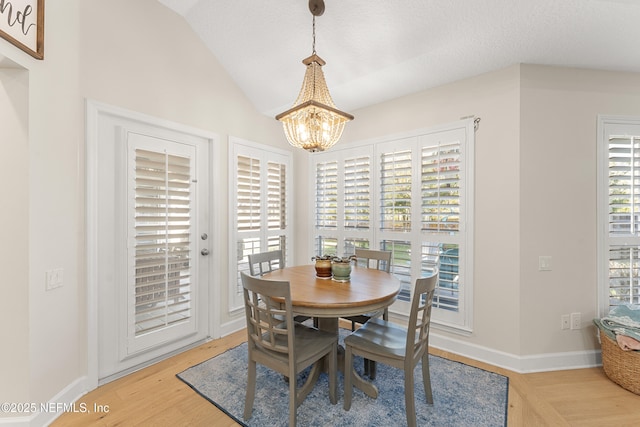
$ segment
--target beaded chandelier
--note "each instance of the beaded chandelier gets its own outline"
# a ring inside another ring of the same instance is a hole
[[[321,67],[326,63],[316,54],[315,45],[315,17],[323,14],[324,8],[323,0],[311,0],[308,5],[313,17],[313,46],[312,55],[302,61],[306,68],[305,74],[301,90],[292,108],[276,116],[276,120],[282,121],[285,134],[291,145],[312,152],[327,150],[337,143],[341,136],[346,122],[352,120],[353,116],[337,109],[328,90]]]

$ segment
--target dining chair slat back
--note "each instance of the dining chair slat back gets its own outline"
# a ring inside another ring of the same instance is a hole
[[[250,275],[260,277],[269,272],[276,270],[285,268],[285,264],[283,252],[282,250],[275,250],[253,254],[248,255],[249,269]],[[309,319],[309,316],[297,315],[293,319],[298,322],[303,322]],[[317,319],[314,319],[314,326],[317,326]]]
[[[266,280],[241,273],[244,297],[248,343],[248,376],[245,403],[244,420],[251,418],[257,383],[257,362],[289,378],[289,426],[296,426],[296,409],[312,389],[320,373],[320,361],[327,358],[329,368],[329,396],[332,404],[337,404],[337,335],[293,322],[293,315],[290,286],[290,282]],[[304,385],[298,389],[296,385],[297,375],[311,365],[314,365]]]
[[[251,276],[261,276],[265,273],[284,268],[285,266],[284,258],[282,250],[275,250],[253,254],[248,255],[249,269]]]
[[[433,398],[429,371],[428,348],[432,302],[438,277],[437,272],[430,277],[417,279],[411,303],[411,309],[407,328],[402,327],[380,319],[373,319],[344,339],[345,349],[345,376],[344,409],[349,411],[352,401],[352,385],[357,374],[353,368],[353,356],[359,355],[369,360],[389,365],[404,370],[404,382],[407,425],[411,427],[416,427],[416,409],[414,395],[414,370],[418,363],[422,361],[422,376],[426,399],[426,403],[433,404]]]
[[[390,272],[392,251],[388,251],[365,249],[355,249],[355,255],[357,259],[358,265],[363,265],[369,268],[375,268],[379,270],[385,271],[388,273]]]

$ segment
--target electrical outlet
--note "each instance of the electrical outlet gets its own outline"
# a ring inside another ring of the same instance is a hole
[[[570,315],[566,314],[561,316],[561,329],[564,330],[570,329]]]
[[[581,327],[581,313],[571,313],[571,324],[570,328],[573,330],[580,329]]]

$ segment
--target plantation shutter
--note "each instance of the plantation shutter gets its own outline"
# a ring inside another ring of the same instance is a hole
[[[358,229],[365,230],[370,228],[370,156],[346,159],[344,166],[344,180],[343,184],[344,194],[344,229]]]
[[[242,285],[240,279],[240,272],[249,272],[248,262],[246,254],[259,253],[262,249],[260,234],[262,226],[262,192],[261,163],[260,159],[247,156],[237,155],[237,178],[236,186],[237,190],[236,203],[237,226],[238,239],[237,243],[238,273],[238,279],[236,283],[236,294],[240,295],[242,291]]]
[[[285,190],[286,176],[286,165],[268,161],[267,198],[267,203],[268,209],[267,216],[268,228],[272,230],[286,229],[286,194]]]
[[[422,248],[421,270],[423,274],[430,274],[434,271],[439,271],[439,278],[434,296],[433,307],[451,312],[459,312],[461,301],[461,287],[464,283],[460,279],[461,256],[465,256],[460,250],[461,223],[462,209],[463,168],[462,145],[465,135],[459,129],[425,135],[420,139],[421,167],[420,175],[421,185],[421,229],[423,237],[421,244]]]
[[[286,173],[286,164],[270,161],[268,165],[267,190],[267,225],[269,234],[267,238],[267,250],[275,250],[282,249],[286,260],[286,238],[285,231],[287,227],[287,222]]]
[[[316,201],[315,205],[316,213],[316,227],[319,229],[329,229],[333,230],[337,229],[338,186],[338,165],[337,161],[329,161],[331,162],[318,163],[316,167]]]
[[[261,168],[259,159],[242,156],[238,156],[237,165],[237,227],[238,231],[260,230],[261,225]]]
[[[331,254],[353,254],[356,248],[367,248],[392,252],[391,273],[400,280],[401,286],[397,299],[391,310],[397,313],[408,314],[414,285],[417,278],[428,276],[436,271],[440,273],[433,304],[433,320],[466,331],[471,331],[473,244],[473,162],[474,120],[466,120],[432,129],[423,129],[371,143],[363,142],[352,147],[338,148],[312,155],[309,181],[314,182],[315,227],[313,231],[315,240],[314,255]]]
[[[392,231],[411,231],[411,192],[412,166],[411,149],[406,150],[381,153],[380,170],[380,229]]]
[[[249,273],[248,256],[272,250],[282,250],[286,265],[291,238],[289,238],[290,204],[288,200],[291,183],[291,154],[271,147],[231,137],[231,143],[229,168],[231,173],[230,184],[230,222],[236,221],[236,226],[229,229],[230,252],[236,255],[229,258],[229,272],[235,272],[236,280],[231,282],[229,292],[229,306],[231,310],[240,309],[244,306],[241,277],[242,272]]]
[[[191,179],[192,171],[190,158],[159,152],[135,149],[134,193],[134,254],[135,337],[189,320],[192,315],[192,277],[191,224],[192,196]]]
[[[640,198],[640,137],[611,137],[609,141],[609,177],[608,181],[609,233],[613,236],[624,236],[637,235],[640,230],[639,224]]]
[[[640,261],[640,136],[622,136],[610,135],[608,142],[608,178],[607,182],[608,194],[608,227],[609,243],[608,247],[609,269],[609,306],[640,303],[640,279],[639,275]]]
[[[378,160],[379,180],[378,195],[380,207],[378,229],[379,227],[378,239],[381,250],[392,251],[391,272],[401,281],[401,289],[398,297],[398,301],[410,301],[411,290],[413,287],[411,261],[412,245],[411,235],[406,233],[412,231],[412,195],[413,189],[412,182],[414,170],[413,166],[415,138],[391,141],[381,145],[378,152]]]
[[[422,171],[421,175],[422,187],[422,229],[431,232],[440,232],[455,233],[459,232],[460,212],[460,143],[456,141],[445,141],[438,139],[434,145],[429,144],[422,147]]]

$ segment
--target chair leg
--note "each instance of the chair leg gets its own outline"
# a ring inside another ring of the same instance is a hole
[[[430,371],[428,357],[428,352],[425,352],[422,358],[422,370],[423,382],[426,398],[426,402],[429,404],[433,404],[433,398],[431,385],[430,378]]]
[[[404,375],[405,377],[405,403],[406,409],[407,427],[416,427],[416,410],[414,396],[414,387],[413,370],[405,369]]]
[[[352,391],[353,370],[352,349],[350,346],[346,346],[345,352],[344,371],[344,405],[343,407],[345,411],[349,411],[351,406],[352,395],[353,389]]]
[[[294,427],[296,426],[297,402],[297,392],[296,387],[295,374],[289,382],[289,426]]]
[[[333,405],[337,404],[337,370],[338,372],[337,363],[337,341],[333,344],[333,349],[329,356],[329,389],[330,401]]]
[[[369,377],[372,381],[376,379],[376,371],[377,373],[376,365],[376,361],[368,359],[365,358],[363,362],[364,362],[364,375]]]
[[[249,360],[248,367],[248,374],[246,394],[245,402],[244,419],[248,420],[251,416],[255,395],[256,385],[256,362],[252,360]]]

